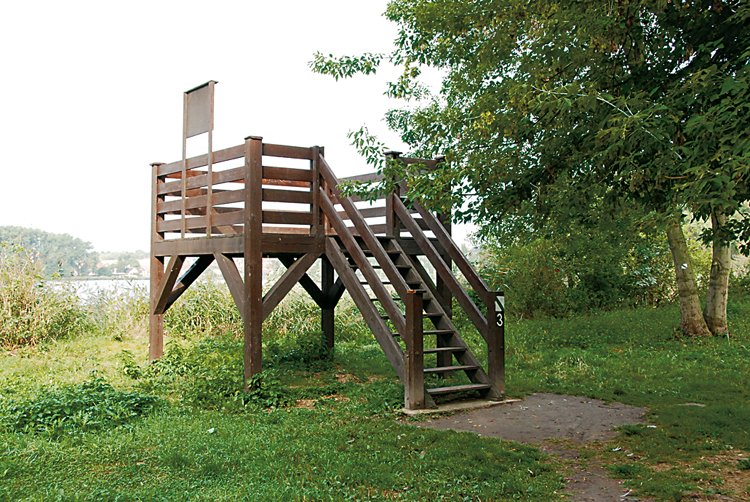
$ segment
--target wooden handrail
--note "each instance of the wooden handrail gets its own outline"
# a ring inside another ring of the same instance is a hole
[[[365,278],[388,315],[394,323],[397,331],[401,332],[404,328],[406,321],[379,277],[362,250],[356,242],[354,235],[348,230],[344,222],[338,214],[332,202],[323,189],[321,188],[319,193],[321,209],[331,224]]]
[[[430,231],[432,231],[439,243],[459,269],[474,290],[485,303],[490,292],[489,289],[482,279],[477,275],[472,266],[464,254],[456,245],[441,223],[432,214],[416,201],[412,201],[413,206],[423,219]]]
[[[380,266],[399,296],[404,300],[406,292],[409,288],[404,279],[388,256],[380,242],[373,232],[371,226],[366,222],[364,218],[351,200],[343,196],[340,189],[338,180],[323,156],[319,156],[320,172],[332,192],[347,214],[349,218]]]
[[[487,320],[458,282],[451,270],[442,258],[437,250],[423,232],[417,223],[410,215],[407,209],[401,200],[397,198],[394,201],[394,208],[396,215],[404,226],[411,234],[419,247],[434,267],[439,276],[444,282],[486,341],[490,340],[487,331]]]

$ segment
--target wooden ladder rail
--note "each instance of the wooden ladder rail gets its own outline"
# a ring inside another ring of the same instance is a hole
[[[338,180],[323,157],[319,156],[318,166],[319,172],[331,193],[335,196],[356,229],[406,306],[406,312],[402,314],[351,232],[337,212],[326,191],[320,188],[318,194],[321,209],[342,241],[396,328],[397,331],[404,334],[403,338],[407,346],[407,352],[405,357],[389,330],[388,335],[389,341],[382,340],[381,345],[392,363],[403,365],[406,358],[406,367],[399,376],[405,385],[405,406],[410,409],[418,409],[435,406],[434,401],[425,391],[423,370],[424,366],[422,320],[422,300],[421,293],[411,289],[354,203],[340,191]],[[333,247],[334,260],[342,267],[341,258],[335,255],[341,251],[332,239],[326,241],[326,251]],[[364,291],[361,284],[357,281],[358,290]],[[345,261],[346,268],[351,272],[348,261]],[[340,274],[346,283],[345,276]],[[367,303],[372,305],[368,298]]]
[[[413,203],[423,220],[435,235],[439,243],[445,250],[487,307],[488,316],[485,317],[460,284],[433,244],[411,215],[401,199],[397,197],[393,203],[395,214],[433,266],[439,276],[485,340],[488,348],[488,374],[492,388],[490,397],[500,399],[504,394],[504,314],[503,307],[504,301],[502,293],[491,292],[474,270],[466,258],[434,216],[417,203]]]
[[[319,155],[319,170],[331,191],[341,205],[357,231],[401,299],[406,301],[406,292],[410,289],[369,225],[351,199],[343,195],[340,189],[338,180],[324,158]],[[334,221],[330,210],[333,206],[332,202],[326,195],[321,202],[331,203],[327,215],[332,222]],[[393,303],[394,313],[398,310],[388,294],[388,298],[378,298],[385,301],[384,308],[389,304]],[[348,236],[353,237],[349,229],[345,226],[343,234],[339,233],[339,237],[343,239]],[[403,315],[398,315],[394,321],[399,329],[403,329],[403,324],[399,325],[403,319]],[[369,278],[362,269],[371,286],[370,278],[375,278],[376,274],[370,274]],[[390,316],[391,310],[387,310]]]

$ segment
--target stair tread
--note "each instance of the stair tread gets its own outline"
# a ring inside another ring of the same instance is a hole
[[[461,392],[477,390],[483,390],[491,388],[490,384],[466,384],[462,385],[432,388],[427,389],[427,392],[432,395],[439,394],[445,394],[457,392]]]
[[[424,373],[434,373],[454,371],[474,370],[480,367],[476,365],[452,365],[454,366],[434,367],[430,367],[424,368]]]
[[[446,347],[426,348],[423,351],[425,354],[430,353],[457,352],[464,352],[467,350],[465,347],[455,346],[450,346]]]
[[[431,330],[427,329],[429,330],[423,330],[423,334],[426,335],[452,334],[454,333],[454,331],[445,329],[437,329]],[[400,333],[394,332],[396,333],[393,333],[394,336],[400,336]],[[429,349],[425,349],[425,353],[427,350]],[[466,350],[464,349],[462,348],[462,350]]]

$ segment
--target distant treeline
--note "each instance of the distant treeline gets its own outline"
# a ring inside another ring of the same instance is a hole
[[[142,275],[143,271],[137,261],[148,256],[145,251],[125,252],[105,252],[99,253],[94,251],[91,243],[67,234],[58,234],[30,228],[11,226],[0,226],[0,246],[19,246],[31,252],[34,257],[42,266],[44,275],[48,277],[67,277],[129,275]]]

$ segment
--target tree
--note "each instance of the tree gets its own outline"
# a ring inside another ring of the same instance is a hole
[[[33,253],[36,259],[42,263],[44,275],[76,276],[85,275],[95,270],[98,256],[93,252],[91,243],[83,241],[67,234],[56,234],[30,228],[7,226],[0,228],[0,242],[8,242],[19,245]]]
[[[400,26],[395,50],[386,58],[405,69],[401,79],[389,86],[388,93],[412,102],[386,113],[387,122],[417,154],[430,155],[445,151],[447,160],[442,170],[413,179],[417,197],[438,201],[449,186],[459,200],[472,193],[476,200],[460,215],[484,225],[491,232],[511,221],[529,219],[543,223],[552,213],[550,203],[568,205],[572,215],[595,188],[610,209],[622,204],[654,215],[666,233],[674,262],[685,334],[700,335],[726,330],[727,259],[728,242],[747,231],[747,222],[731,217],[743,208],[750,184],[747,99],[750,32],[745,29],[749,8],[739,0],[614,0],[606,2],[580,2],[509,0],[393,0],[385,15]],[[704,321],[682,229],[686,208],[699,217],[711,217],[716,268],[707,307]],[[338,59],[317,54],[312,64],[314,70],[343,77],[363,68],[356,58]],[[439,93],[430,95],[418,81],[421,66],[437,67],[445,73]],[[386,55],[366,55],[368,73]]]

